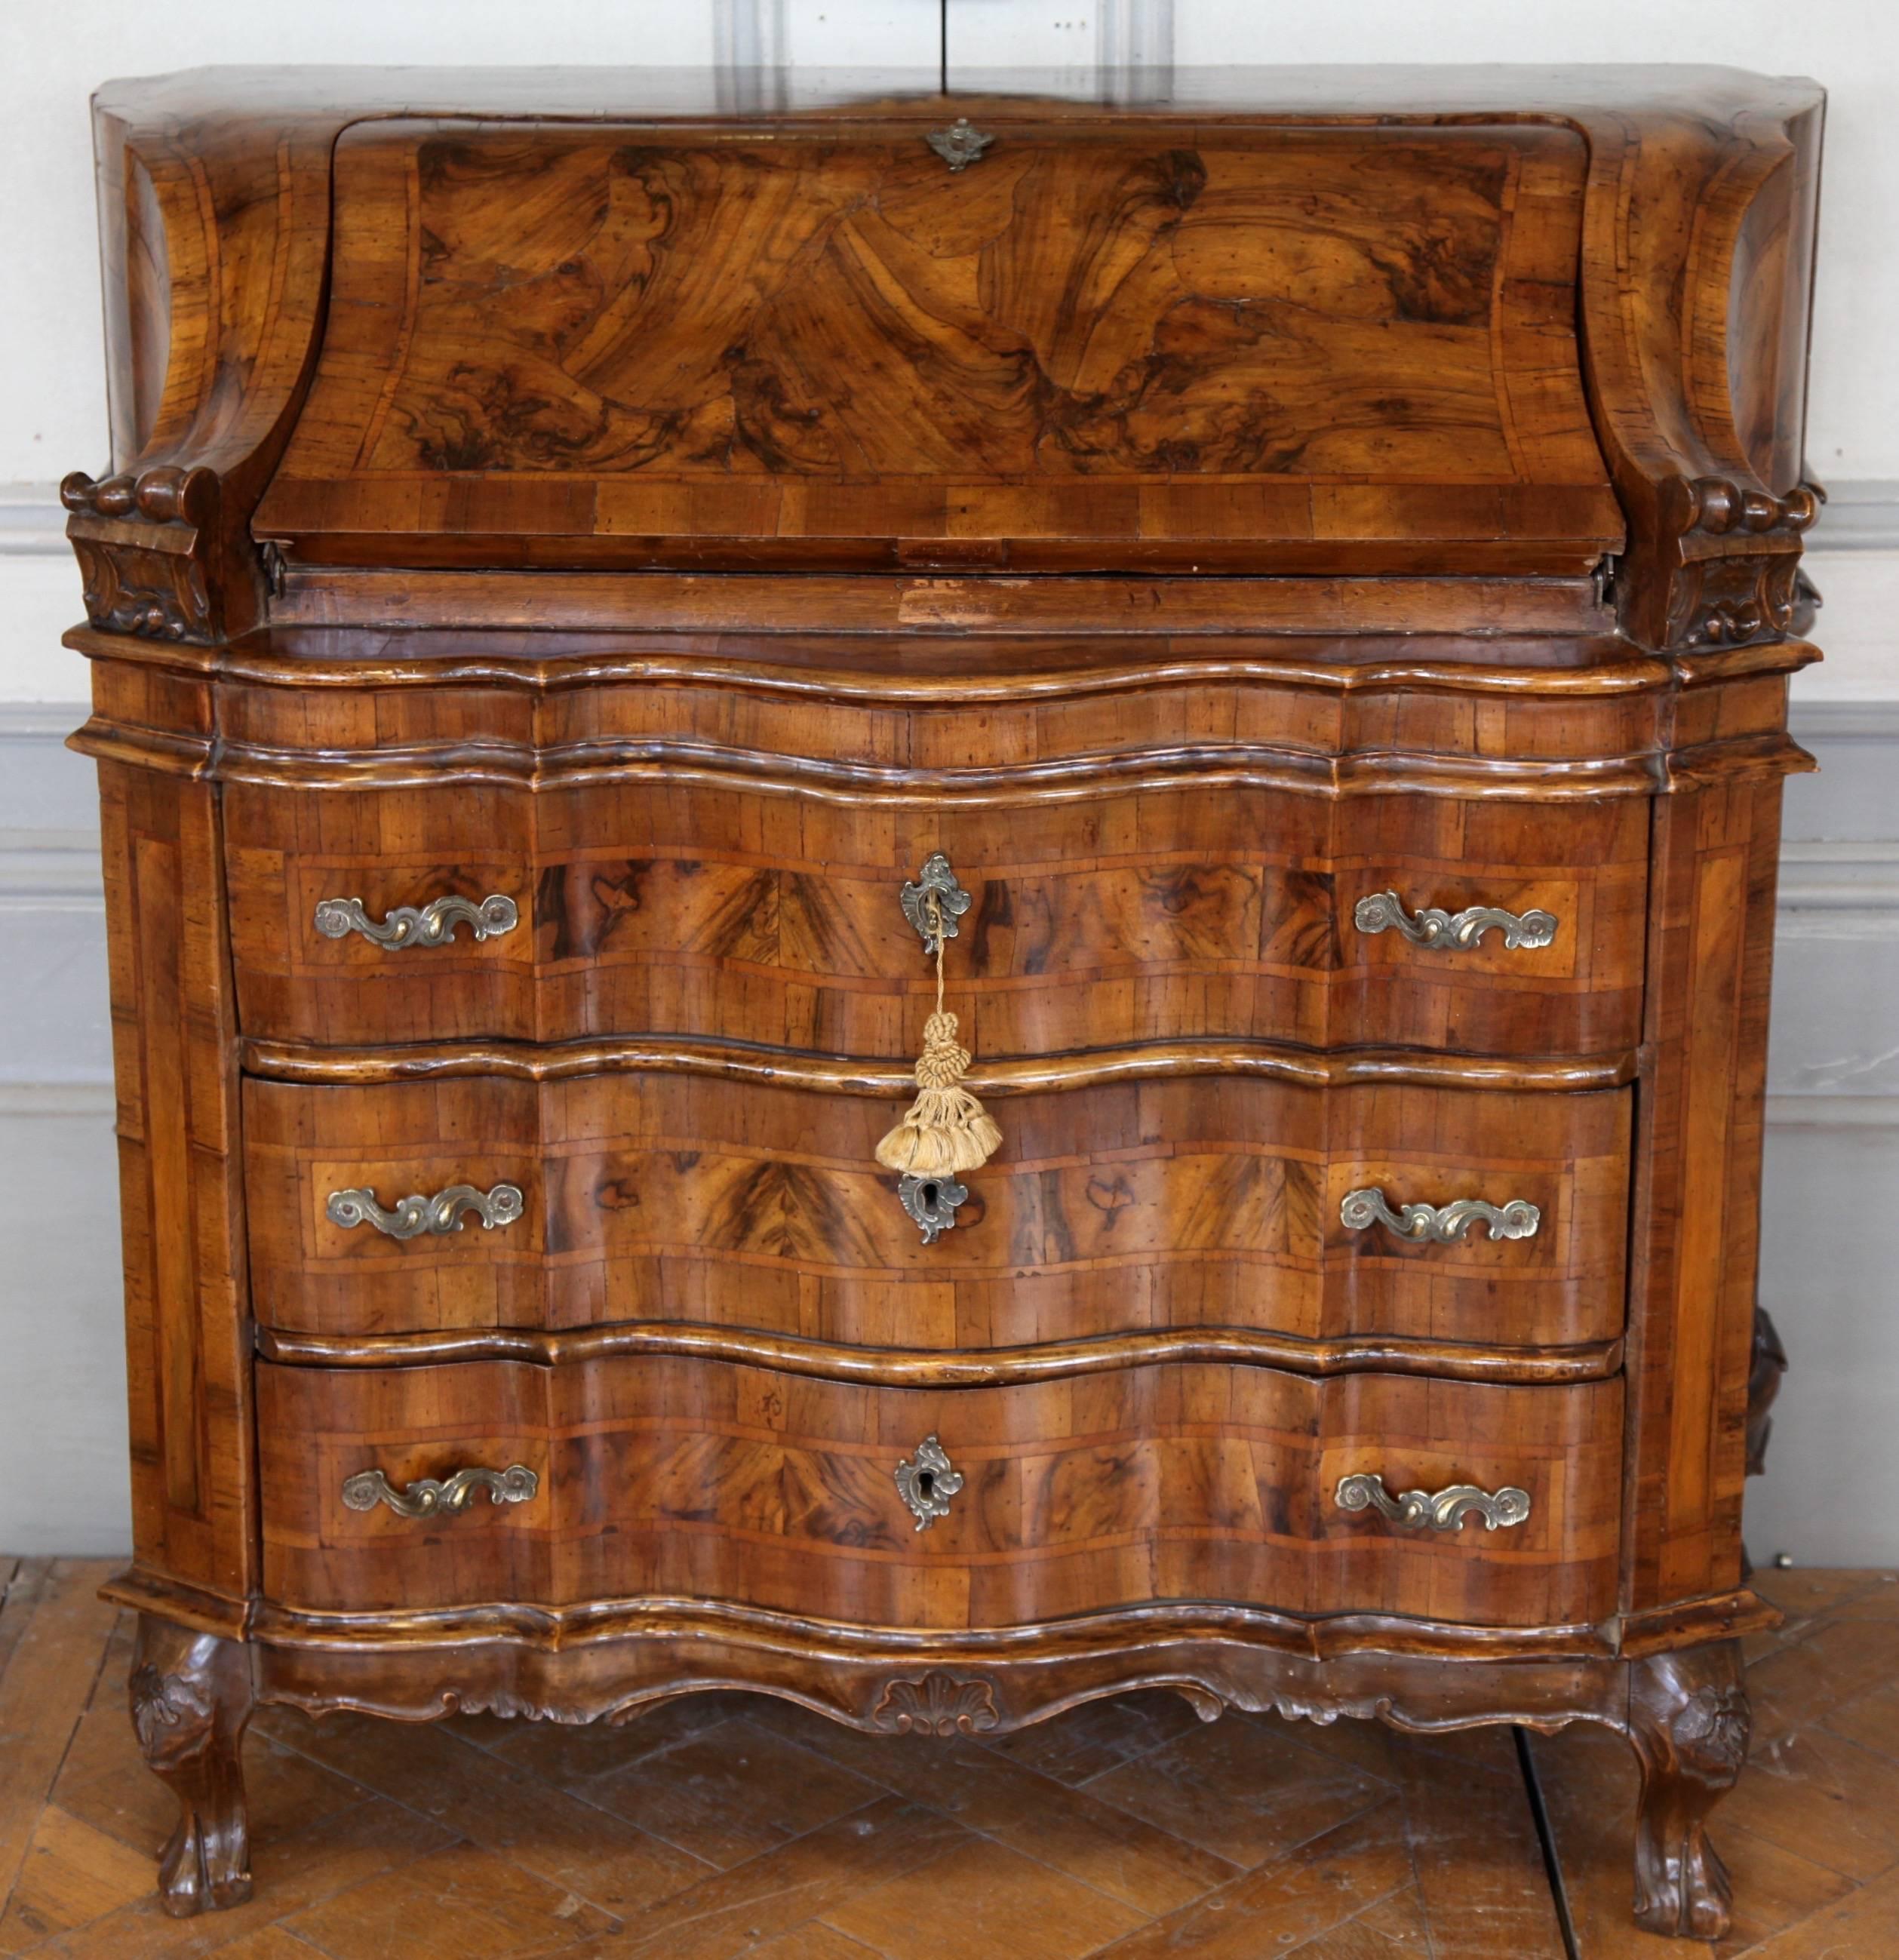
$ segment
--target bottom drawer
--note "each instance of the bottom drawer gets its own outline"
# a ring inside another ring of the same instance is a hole
[[[1618,1532],[1621,1382],[1506,1387],[1371,1374],[1322,1380],[1254,1367],[1169,1363],[1012,1387],[924,1391],[803,1379],[719,1360],[622,1356],[545,1366],[497,1361],[381,1370],[258,1366],[266,1590],[288,1608],[360,1612],[517,1602],[557,1606],[646,1596],[720,1601],[856,1624],[944,1629],[1021,1624],[1162,1601],[1236,1602],[1302,1613],[1383,1612],[1490,1625],[1583,1624],[1613,1611]],[[1339,1502],[1347,1477],[1377,1478],[1386,1494],[1465,1485],[1528,1494],[1528,1518],[1490,1529],[1474,1510],[1454,1530],[1408,1523]],[[951,1465],[930,1487],[947,1510],[920,1529],[895,1473],[934,1434]],[[403,1515],[429,1500],[418,1480],[526,1470],[498,1494],[476,1480],[464,1508]]]

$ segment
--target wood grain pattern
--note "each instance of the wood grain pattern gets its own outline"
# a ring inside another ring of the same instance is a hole
[[[1223,151],[1323,144],[1372,113],[1388,126],[1353,139],[1388,154],[1430,154],[1439,181],[1455,188],[1461,145],[1548,157],[1581,135],[1588,158],[1576,270],[1568,255],[1494,304],[1522,305],[1530,336],[1568,332],[1569,307],[1539,311],[1540,290],[1573,278],[1583,331],[1583,383],[1630,536],[1616,607],[1632,638],[1648,646],[1781,638],[1799,536],[1773,520],[1712,531],[1698,521],[1700,484],[1723,485],[1737,508],[1750,497],[1781,499],[1797,488],[1804,342],[1821,114],[1814,86],[1708,68],[1656,78],[1595,71],[1506,84],[1480,71],[1392,71],[1382,80],[1231,69],[1174,78],[1166,104],[959,100],[953,107],[1006,121],[1019,148],[1062,142],[1068,154],[1159,149],[1188,113],[1194,142]],[[261,198],[189,205],[165,194],[169,181],[218,183],[221,148],[254,154],[267,131],[294,129],[276,203],[307,248],[328,215],[326,177],[316,160],[353,121],[372,155],[379,119],[447,115],[469,129],[470,100],[483,100],[497,145],[523,148],[511,118],[596,119],[600,97],[572,77],[516,84],[449,71],[409,72],[398,90],[370,74],[299,93],[264,70],[227,78],[114,85],[96,111],[106,179],[109,343],[116,399],[136,404],[155,395],[161,302],[173,332],[163,371],[180,375],[183,399],[204,402],[215,373],[194,324],[224,311],[240,329],[217,344],[242,355],[250,333],[273,357],[236,370],[239,398],[254,373],[262,420],[230,415],[199,431],[203,450],[223,442],[274,463],[278,422],[301,362],[310,348],[310,268],[293,253],[275,260],[240,235]],[[781,152],[804,149],[815,127],[859,156],[895,141],[915,145],[952,110],[924,84],[915,94],[867,104],[822,88],[744,119],[733,136],[771,132]],[[857,285],[851,298],[901,314],[913,342],[961,339],[991,364],[1001,350],[966,332],[972,310],[958,296],[915,304],[943,247],[956,262],[954,224],[882,286]],[[654,132],[656,153],[700,154],[719,97],[709,81],[622,75],[613,97]],[[1289,272],[1350,299],[1356,234],[1346,199],[1259,290],[1283,299]],[[482,559],[508,544],[531,558],[534,535],[565,520],[516,496],[501,535],[481,534]],[[1138,248],[1153,218],[1192,231],[1194,210],[1137,196],[1107,227]],[[406,578],[386,582],[378,606],[452,604],[456,584],[425,590]],[[254,568],[213,565],[210,609],[224,609],[227,587],[259,587]],[[294,598],[333,609],[351,581],[293,578]],[[1532,202],[1563,202],[1561,168],[1533,173]],[[1532,428],[1550,380],[1542,374],[1513,409]],[[420,249],[404,193],[390,208],[393,231]],[[543,417],[556,441],[584,438],[582,419]],[[218,289],[221,262],[273,272]],[[579,313],[614,330],[593,290],[577,294]],[[1565,223],[1517,222],[1512,231],[1560,237]],[[1100,293],[1119,266],[1097,245]],[[1421,222],[1400,200],[1399,228]],[[609,583],[592,603],[628,597]],[[366,256],[391,256],[379,236]],[[162,226],[170,252],[150,249]]]
[[[1164,1366],[1078,1381],[938,1394],[860,1388],[692,1360],[615,1358],[549,1370],[491,1363],[380,1372],[259,1367],[266,1592],[291,1608],[354,1611],[516,1598],[546,1601],[697,1596],[889,1627],[1009,1626],[1148,1600],[1274,1599],[1295,1612],[1380,1610],[1484,1624],[1586,1624],[1614,1598],[1621,1385],[1516,1389],[1363,1376],[1322,1383],[1264,1370]],[[1516,1484],[1532,1494],[1531,1521],[1508,1532],[1406,1533],[1338,1510],[1331,1494],[1343,1475],[1374,1469],[1393,1487]],[[390,1513],[347,1511],[339,1495],[345,1477],[377,1467],[399,1486],[467,1463],[519,1463],[537,1472],[542,1495],[420,1527]],[[920,1535],[897,1494],[894,1465],[936,1432],[969,1480],[948,1516]]]
[[[1229,619],[1215,630],[1193,632],[1144,609],[1149,594],[1260,591],[1263,581],[1149,581],[1134,587],[1144,607],[1077,635],[943,626],[886,637],[897,615],[874,609],[914,590],[911,581],[821,577],[798,582],[730,574],[717,579],[656,577],[635,583],[646,605],[669,593],[698,593],[708,612],[724,597],[727,616],[688,632],[663,618],[640,629],[606,632],[546,622],[526,629],[407,627],[376,632],[276,622],[217,645],[135,640],[78,627],[68,642],[85,655],[227,680],[247,714],[269,714],[251,689],[375,689],[400,726],[402,692],[485,688],[546,695],[628,683],[881,707],[1023,707],[1131,691],[1250,686],[1249,711],[1256,718],[1289,713],[1309,689],[1328,696],[1393,696],[1360,712],[1429,711],[1425,696],[1503,697],[1534,711],[1538,702],[1672,692],[1684,673],[1715,679],[1744,659],[1752,672],[1800,666],[1819,656],[1803,641],[1667,659],[1641,651],[1613,631],[1540,629],[1530,620],[1479,636],[1417,629],[1400,637],[1261,631]],[[972,592],[1100,593],[1106,581],[1074,578],[1041,584],[1017,580],[969,581]],[[828,631],[816,622],[841,610]]]
[[[1632,1274],[1631,1458],[1626,1600],[1637,1608],[1738,1583],[1742,1570],[1741,1519],[1757,1240],[1768,1010],[1780,823],[1778,784],[1745,784],[1672,802],[1658,819],[1649,1020],[1653,1080],[1644,1094],[1636,1205],[1637,1261]]]
[[[1482,1345],[1388,1335],[1318,1339],[1255,1329],[1167,1329],[1029,1343],[1012,1348],[948,1351],[925,1347],[871,1347],[807,1337],[674,1322],[619,1322],[568,1332],[517,1328],[333,1335],[257,1327],[256,1351],[272,1361],[355,1367],[411,1366],[476,1359],[522,1360],[543,1365],[619,1354],[698,1355],[767,1366],[788,1374],[893,1386],[964,1387],[1061,1379],[1167,1360],[1254,1363],[1320,1376],[1358,1373],[1416,1374],[1455,1380],[1567,1383],[1612,1377],[1620,1373],[1624,1350],[1620,1340],[1535,1346]]]
[[[979,630],[1087,633],[1108,622],[1117,629],[1210,635],[1229,632],[1598,632],[1614,623],[1597,578],[1477,575],[1450,581],[1420,575],[1152,576],[800,574],[791,592],[781,574],[574,571],[562,571],[559,623],[574,631],[778,629],[800,619],[821,628],[953,635]],[[546,622],[547,582],[539,571],[304,568],[285,565],[271,618],[301,629],[369,628],[376,632],[448,625],[475,630],[530,630]]]
[[[361,1086],[485,1076],[547,1083],[602,1074],[666,1072],[768,1086],[789,1083],[813,1093],[906,1097],[915,1090],[914,1064],[787,1050],[772,1045],[663,1036],[619,1037],[549,1044],[466,1040],[347,1047],[245,1038],[238,1048],[243,1071],[272,1080],[317,1086]],[[1636,1049],[1571,1057],[1485,1056],[1404,1048],[1364,1047],[1325,1052],[1275,1041],[1198,1039],[1096,1048],[973,1064],[965,1080],[983,1096],[1007,1096],[1197,1076],[1255,1079],[1309,1087],[1382,1086],[1547,1092],[1621,1087],[1637,1080],[1642,1058]]]
[[[266,609],[269,573],[249,531],[251,512],[279,454],[314,354],[329,234],[329,136],[321,110],[198,119],[172,107],[101,97],[94,101],[114,472],[98,482],[76,471],[61,485],[71,537],[84,574],[87,619],[113,631],[213,641],[256,623]]]
[[[889,1103],[657,1076],[584,1078],[561,1084],[478,1080],[322,1090],[251,1080],[244,1090],[253,1272],[259,1320],[288,1331],[350,1333],[689,1320],[855,1344],[965,1349],[1076,1338],[1140,1328],[1251,1327],[1312,1338],[1385,1335],[1518,1347],[1614,1338],[1623,1328],[1629,1106],[1625,1091],[1523,1098],[1408,1088],[1317,1091],[1253,1081],[1190,1080],[1013,1099],[1003,1153],[977,1177],[954,1230],[925,1246],[873,1160]],[[1534,1239],[1426,1246],[1347,1231],[1338,1219],[1344,1192],[1374,1183],[1398,1201],[1526,1198],[1544,1213]],[[401,1242],[329,1223],[323,1208],[332,1190],[369,1187],[388,1205],[407,1193],[506,1181],[526,1195],[517,1224]]]
[[[130,1720],[148,1768],[169,1787],[178,1803],[179,1821],[160,1858],[159,1886],[161,1908],[175,1918],[243,1904],[252,1895],[247,1812],[241,1764],[242,1740],[253,1705],[252,1650],[218,1635],[192,1632],[164,1619],[142,1616],[129,1683]]]
[[[932,851],[945,851],[975,900],[950,966],[950,1007],[985,1060],[1191,1037],[1268,1037],[1322,1048],[1384,1043],[1489,1054],[1589,1054],[1633,1046],[1639,1022],[1647,845],[1645,806],[1630,798],[1559,808],[1386,795],[1337,804],[1284,792],[1226,788],[1114,794],[1034,811],[881,810],[872,797],[838,807],[664,781],[563,791],[286,791],[234,786],[225,798],[240,1012],[248,1034],[333,1042],[488,1037],[558,1041],[620,1032],[666,1032],[866,1056],[913,1055],[931,978],[896,894]],[[477,900],[494,891],[517,902],[523,925],[502,939],[392,954],[358,937],[326,940],[311,923],[320,899],[358,896],[374,917],[451,892]],[[1548,909],[1562,922],[1551,947],[1507,950],[1497,934],[1466,952],[1422,949],[1355,928],[1356,900],[1392,888],[1411,905]],[[960,739],[1001,745],[1007,733],[993,723]]]
[[[1225,570],[1582,569],[1621,534],[1582,402],[1573,323],[1584,145],[1569,131],[1278,132],[1265,138],[1105,119],[1080,142],[996,109],[998,148],[978,171],[953,177],[911,129],[694,138],[648,129],[403,123],[358,126],[337,147],[337,304],[307,412],[256,522],[294,558],[317,562],[918,565]]]
[[[254,1584],[247,1285],[232,1004],[215,796],[211,791],[105,764],[100,774],[116,1092],[132,1438],[134,1545],[138,1558],[208,1591],[242,1597]]]

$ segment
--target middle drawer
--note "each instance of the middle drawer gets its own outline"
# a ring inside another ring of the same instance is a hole
[[[251,1078],[245,1086],[246,1161],[255,1313],[266,1328],[335,1336],[504,1327],[564,1330],[628,1321],[696,1322],[848,1345],[943,1350],[1018,1347],[1143,1330],[1229,1326],[1315,1341],[1380,1336],[1523,1350],[1614,1340],[1622,1332],[1630,1106],[1628,1091],[1534,1092],[1417,1087],[1313,1087],[1253,1077],[1201,1076],[1010,1095],[993,1103],[1005,1141],[934,1242],[926,1243],[873,1153],[902,1100],[676,1073],[624,1071],[552,1082],[488,1076],[356,1087],[310,1087]],[[1497,1227],[1445,1211],[1462,1200],[1510,1212]],[[1401,1229],[1410,1205],[1436,1208],[1414,1238]]]

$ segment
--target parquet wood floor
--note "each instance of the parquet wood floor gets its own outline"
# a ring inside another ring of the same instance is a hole
[[[1416,1741],[1363,1723],[1325,1729],[1236,1714],[1207,1727],[1166,1694],[1100,1703],[992,1744],[867,1738],[764,1698],[720,1697],[672,1704],[627,1727],[577,1729],[466,1717],[422,1728],[264,1710],[247,1745],[258,1896],[230,1914],[173,1922],[156,1909],[151,1861],[170,1824],[170,1798],[138,1761],[124,1708],[129,1625],[94,1596],[106,1567],[85,1561],[0,1561],[0,1954],[104,1960],[215,1954],[232,1960],[1248,1960],[1287,1954],[1306,1960],[1564,1960],[1566,1911],[1583,1960],[1691,1952],[1633,1930],[1628,1918],[1633,1767],[1620,1742],[1580,1730],[1528,1745],[1561,1878],[1553,1891],[1517,1742],[1508,1731]],[[1738,1928],[1719,1953],[1772,1960],[1887,1960],[1899,1941],[1899,1574],[1841,1571],[1760,1574],[1789,1624],[1754,1645],[1754,1758],[1716,1833],[1736,1879]]]

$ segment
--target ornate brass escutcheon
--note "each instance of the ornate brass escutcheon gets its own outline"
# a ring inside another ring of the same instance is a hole
[[[943,940],[959,936],[959,921],[972,904],[972,895],[961,886],[946,856],[935,852],[926,860],[917,881],[905,883],[899,896],[904,915],[921,940],[927,955],[936,956]]]
[[[918,1446],[914,1459],[901,1461],[895,1470],[895,1480],[905,1503],[916,1519],[915,1529],[920,1532],[950,1512],[950,1500],[963,1489],[965,1478],[953,1468],[937,1436],[932,1433]]]
[[[956,1208],[969,1198],[969,1188],[950,1173],[924,1176],[911,1173],[900,1177],[898,1195],[905,1212],[920,1227],[923,1243],[933,1244],[942,1232],[955,1227]]]
[[[953,173],[959,173],[979,159],[996,140],[993,135],[976,130],[965,117],[961,117],[947,128],[927,132],[924,138],[934,151],[946,162]]]

